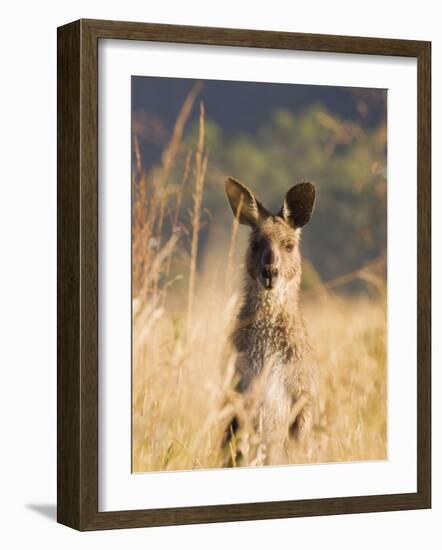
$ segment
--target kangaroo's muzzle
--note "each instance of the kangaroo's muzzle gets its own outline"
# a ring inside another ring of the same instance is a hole
[[[277,279],[279,275],[279,271],[276,266],[267,264],[263,268],[261,272],[260,277],[261,282],[266,289],[269,290],[273,289],[276,283]]]

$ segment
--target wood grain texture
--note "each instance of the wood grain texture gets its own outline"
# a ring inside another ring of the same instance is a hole
[[[431,206],[431,96],[430,92],[431,48],[429,42],[212,28],[91,20],[82,20],[58,28],[58,208],[57,213],[58,249],[58,376],[57,389],[58,479],[57,490],[59,522],[80,530],[88,530],[231,521],[428,508],[431,504],[431,284],[430,276]],[[417,493],[292,501],[129,511],[98,512],[98,108],[98,41],[102,38],[328,52],[416,57],[418,62],[418,373]]]
[[[90,20],[81,20],[92,34],[101,38],[198,44],[297,50],[323,52],[380,55],[398,55],[408,57],[417,57],[421,51],[425,42],[418,41],[363,37],[358,37],[266,31],[207,27],[168,25],[130,22]]]
[[[418,224],[417,247],[417,268],[418,272],[417,283],[417,310],[418,314],[417,323],[417,444],[418,451],[417,464],[417,479],[418,491],[431,508],[431,43],[425,43],[418,58],[418,118],[417,175],[418,179],[417,196]]]
[[[81,499],[80,484],[80,475],[81,453],[79,424],[81,411],[79,366],[80,362],[80,256],[80,191],[79,187],[80,175],[80,23],[76,22],[58,31],[57,101],[58,105],[57,128],[58,135],[57,168],[57,416],[57,517],[59,522],[75,527],[79,526],[79,512]]]

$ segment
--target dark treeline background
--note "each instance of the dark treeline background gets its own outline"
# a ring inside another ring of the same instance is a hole
[[[232,223],[231,213],[224,196],[224,179],[229,175],[247,184],[267,206],[276,212],[281,205],[285,192],[299,181],[314,181],[318,190],[316,210],[303,239],[303,250],[310,267],[306,274],[325,281],[344,275],[386,255],[387,207],[387,90],[318,86],[218,81],[204,81],[198,99],[204,103],[206,118],[206,141],[209,157],[204,196],[204,208],[207,216],[229,231]],[[195,84],[194,80],[148,77],[132,77],[132,132],[140,151],[137,161],[148,174],[160,163],[185,98]],[[181,184],[187,150],[195,148],[199,110],[197,101],[184,131],[184,145],[166,185],[171,189]],[[181,221],[185,226],[192,193],[185,193]],[[202,253],[209,237],[203,228],[201,242]],[[133,163],[136,156],[133,146]]]

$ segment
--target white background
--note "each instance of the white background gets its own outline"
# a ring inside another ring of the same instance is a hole
[[[110,40],[99,45],[100,84],[99,141],[100,237],[99,241],[100,267],[99,358],[99,507],[101,511],[233,503],[412,492],[416,491],[416,141],[416,86],[417,69],[415,60],[373,56],[321,54],[309,52],[290,52],[169,44],[157,44]],[[388,461],[372,461],[347,464],[299,465],[279,467],[131,474],[131,371],[120,366],[130,364],[132,345],[131,324],[130,217],[131,199],[130,186],[120,184],[127,181],[131,159],[128,144],[130,125],[131,78],[133,74],[251,81],[290,82],[384,88],[388,89],[388,378]],[[407,221],[407,246],[408,254],[404,254],[403,220]]]
[[[4,377],[0,386],[1,427],[0,510],[2,521],[0,540],[8,548],[34,547],[57,548],[94,548],[98,543],[110,548],[169,548],[218,548],[250,546],[264,548],[280,543],[285,545],[336,548],[435,548],[440,546],[442,513],[440,464],[442,457],[441,402],[439,398],[441,353],[440,332],[441,299],[440,286],[434,285],[433,341],[433,433],[434,487],[433,510],[407,512],[165,528],[80,534],[54,523],[55,488],[56,294],[55,188],[56,163],[56,26],[80,17],[85,17],[292,31],[422,39],[433,40],[433,211],[438,214],[441,204],[442,162],[438,153],[442,147],[441,105],[442,89],[442,41],[437,3],[429,1],[392,3],[376,0],[358,5],[349,1],[314,1],[302,4],[275,0],[270,4],[248,0],[220,3],[168,0],[158,3],[108,0],[104,2],[79,0],[73,5],[45,1],[19,2],[3,7],[2,52],[2,80],[0,109],[1,147],[0,205],[1,265],[0,305],[1,339],[0,363]],[[440,216],[433,215],[434,248],[434,281],[441,279],[441,243],[436,236],[441,233]]]

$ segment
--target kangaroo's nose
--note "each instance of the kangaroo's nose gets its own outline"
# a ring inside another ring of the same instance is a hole
[[[270,279],[277,277],[279,273],[278,268],[270,264],[266,264],[263,268],[261,273],[263,278]]]

